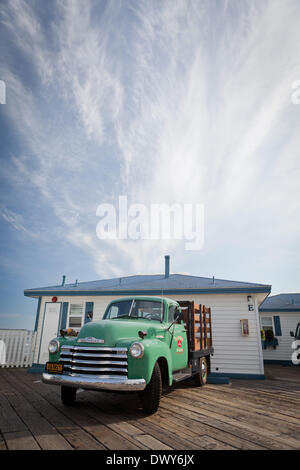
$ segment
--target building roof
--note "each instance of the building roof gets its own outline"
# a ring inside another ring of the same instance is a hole
[[[171,274],[167,277],[163,274],[155,275],[137,275],[110,279],[53,286],[28,289],[24,291],[24,296],[35,297],[49,295],[149,295],[154,295],[206,293],[249,293],[262,292],[269,293],[271,290],[271,286],[262,284],[234,281],[219,279],[179,274]]]
[[[261,305],[259,309],[260,312],[284,311],[288,312],[289,311],[300,311],[300,293],[288,293],[284,294],[281,294],[273,296],[267,297]]]

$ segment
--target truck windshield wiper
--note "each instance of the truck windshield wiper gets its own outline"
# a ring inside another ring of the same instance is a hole
[[[121,315],[117,317],[111,319],[125,318],[136,319],[142,319],[139,317],[134,316],[127,314],[125,315]]]
[[[154,319],[147,317],[139,317],[127,314],[125,315],[121,315],[113,318],[111,319],[126,318],[142,320],[148,320],[150,321]]]
[[[132,310],[135,302],[134,299],[133,299],[131,303],[130,309],[128,314],[121,315],[115,318],[123,318],[127,317],[128,318],[132,318],[131,315]]]

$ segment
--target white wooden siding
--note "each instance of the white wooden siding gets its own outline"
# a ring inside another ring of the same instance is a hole
[[[291,361],[291,357],[293,352],[291,345],[294,340],[290,335],[290,331],[295,332],[296,327],[300,320],[300,312],[261,312],[260,315],[262,317],[270,317],[279,316],[280,320],[282,336],[276,336],[275,331],[274,332],[275,337],[278,339],[278,345],[275,349],[271,348],[263,349],[263,356],[264,360],[284,360]]]
[[[0,367],[28,367],[32,365],[36,339],[36,333],[28,330],[18,330],[8,329],[6,330],[0,330]]]
[[[254,311],[248,311],[248,307],[247,294],[212,294],[198,295],[168,295],[168,297],[177,300],[193,300],[211,307],[212,315],[212,325],[213,345],[215,350],[211,365],[211,371],[219,373],[256,374],[264,374],[262,350],[261,346],[258,307],[265,296],[252,294],[252,303],[254,306]],[[60,296],[57,301],[61,302],[84,303],[85,310],[85,302],[94,302],[94,313],[93,320],[96,321],[101,319],[109,302],[117,298],[124,297],[125,295],[120,296],[90,296],[86,297],[82,296]],[[43,297],[40,306],[41,312],[38,324],[37,338],[34,362],[38,362],[38,354],[45,307],[45,302],[51,302],[51,297]],[[249,336],[242,336],[241,329],[240,320],[245,318],[249,319]]]
[[[211,363],[211,372],[224,373],[251,374],[263,374],[264,372],[261,351],[261,344],[259,338],[259,329],[257,317],[257,306],[255,300],[255,295],[251,295],[255,306],[253,311],[248,311],[248,307],[247,294],[210,294],[205,295],[183,296],[187,300],[193,300],[211,307],[212,317],[212,333],[214,352]],[[242,336],[241,329],[240,320],[246,318],[249,320],[249,336]],[[181,296],[170,296],[176,300],[183,300]]]

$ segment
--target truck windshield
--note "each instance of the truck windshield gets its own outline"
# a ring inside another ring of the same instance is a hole
[[[300,324],[299,322],[296,328],[295,337],[296,338],[300,338]]]
[[[162,321],[164,312],[164,303],[160,301],[156,301],[144,300],[132,299],[134,300],[127,300],[119,301],[115,302],[109,306],[103,318],[108,319],[125,318],[123,317],[132,318],[148,319],[151,320]]]

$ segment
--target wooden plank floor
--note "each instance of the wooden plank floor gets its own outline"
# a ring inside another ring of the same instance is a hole
[[[117,450],[166,450],[220,449],[224,450],[245,449],[300,449],[300,367],[267,366],[266,371],[267,379],[258,381],[232,380],[230,385],[208,385],[200,389],[189,382],[182,382],[173,387],[162,397],[160,409],[155,415],[145,416],[139,407],[137,394],[123,394],[79,391],[76,406],[67,408],[61,404],[59,387],[46,385],[41,382],[41,376],[37,374],[29,374],[25,369],[0,369],[0,450],[9,449],[55,449],[70,450],[74,449]]]

